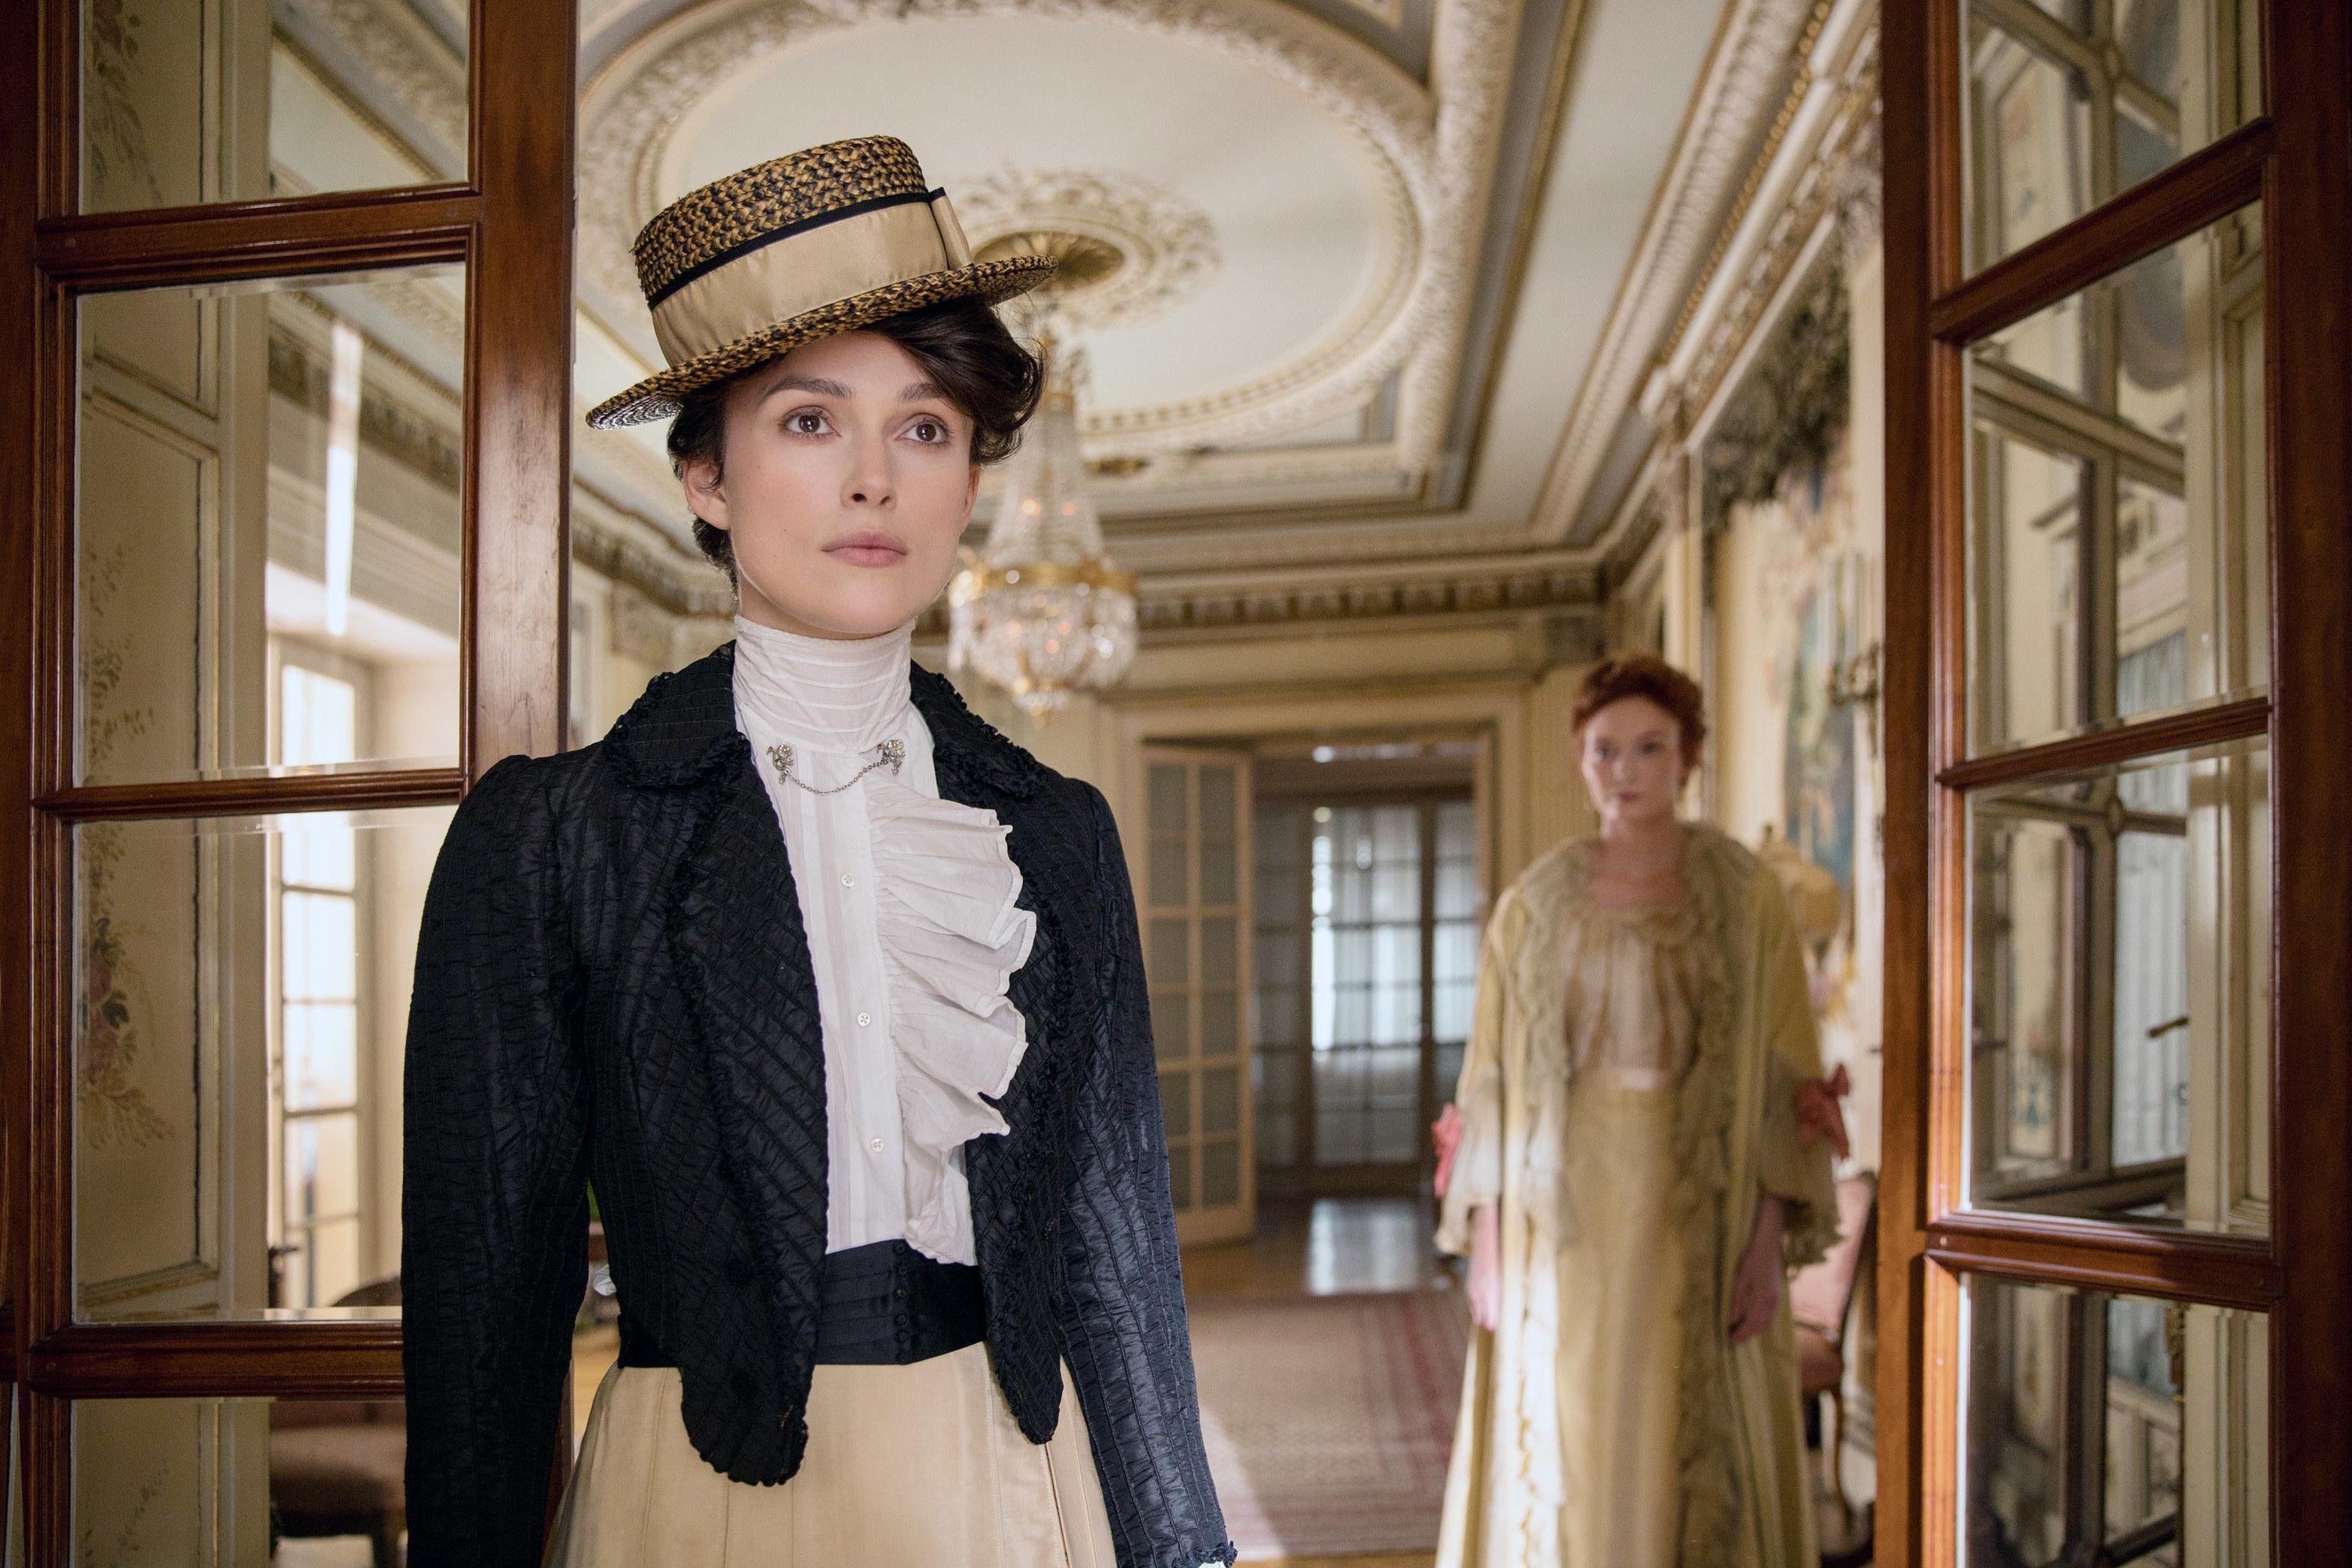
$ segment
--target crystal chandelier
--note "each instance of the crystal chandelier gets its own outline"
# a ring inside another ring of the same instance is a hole
[[[1072,691],[1112,687],[1128,668],[1137,647],[1135,578],[1113,567],[1104,548],[1097,509],[1088,495],[1076,422],[1074,385],[1082,377],[1083,362],[1045,336],[1041,341],[1048,372],[1045,390],[1020,448],[1006,465],[1001,502],[983,550],[955,578],[950,588],[950,668],[971,669],[1007,690],[1024,711],[1039,720],[1069,703]]]

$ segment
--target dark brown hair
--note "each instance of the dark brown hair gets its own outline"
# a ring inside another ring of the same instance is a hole
[[[1638,697],[1650,700],[1672,715],[1680,727],[1683,755],[1686,763],[1696,763],[1706,731],[1702,689],[1695,679],[1655,656],[1642,654],[1610,658],[1592,667],[1580,680],[1571,710],[1572,733],[1580,737],[1590,721],[1603,709],[1621,700]]]
[[[1044,368],[1037,356],[1011,335],[992,309],[976,298],[966,297],[926,306],[873,322],[861,329],[889,339],[906,351],[972,425],[969,457],[976,464],[993,464],[1008,457],[1018,447],[1021,429],[1033,413],[1044,388]],[[723,477],[727,405],[732,390],[768,367],[765,363],[687,395],[667,437],[672,468],[682,480],[688,462],[708,462]],[[696,516],[690,526],[702,552],[734,581],[736,573],[730,534]]]

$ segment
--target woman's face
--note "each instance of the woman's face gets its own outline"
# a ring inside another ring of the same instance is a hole
[[[1580,736],[1580,767],[1592,800],[1607,826],[1631,826],[1672,820],[1689,767],[1685,759],[1680,724],[1670,711],[1644,697],[1620,698],[1592,714]]]
[[[884,635],[910,621],[939,596],[953,570],[959,540],[971,516],[981,470],[969,460],[972,424],[901,346],[884,336],[863,331],[836,335],[797,349],[757,373],[729,394],[722,471],[705,462],[688,462],[683,478],[688,503],[698,517],[730,534],[737,571],[740,613],[755,623],[805,636],[845,640]]]

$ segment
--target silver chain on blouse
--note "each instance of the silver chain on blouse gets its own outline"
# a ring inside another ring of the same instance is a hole
[[[840,793],[856,784],[867,774],[886,765],[896,774],[903,764],[905,750],[903,739],[891,739],[879,743],[880,755],[841,785],[822,789],[810,785],[793,774],[794,750],[788,744],[778,744],[768,747],[768,754],[781,781],[793,784],[813,795],[824,795]]]

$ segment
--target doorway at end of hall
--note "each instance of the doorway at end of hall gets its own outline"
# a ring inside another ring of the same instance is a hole
[[[1472,1018],[1483,909],[1473,740],[1260,747],[1254,786],[1255,1114],[1256,1187],[1262,1200],[1422,1194],[1434,1164],[1429,1126],[1454,1090]]]

